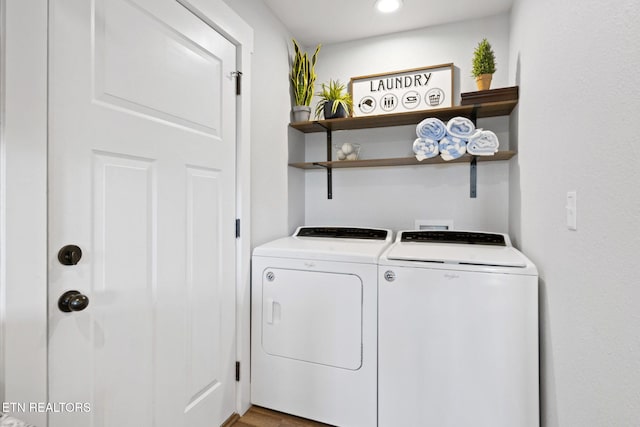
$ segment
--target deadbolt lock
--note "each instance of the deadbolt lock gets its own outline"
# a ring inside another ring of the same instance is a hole
[[[59,250],[58,255],[58,259],[61,264],[66,265],[76,265],[80,260],[82,256],[82,250],[76,245],[66,245]]]

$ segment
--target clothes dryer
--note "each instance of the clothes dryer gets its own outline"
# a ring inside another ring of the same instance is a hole
[[[503,234],[454,231],[403,231],[398,234],[395,242],[379,260],[379,427],[416,426],[461,427],[539,427],[538,359],[538,279],[536,267],[522,254],[513,247],[508,236]]]
[[[371,427],[377,424],[377,262],[380,255],[392,242],[391,230],[342,227],[300,227],[293,236],[280,239],[254,249],[252,267],[252,350],[251,399],[254,404],[334,425],[345,427]]]

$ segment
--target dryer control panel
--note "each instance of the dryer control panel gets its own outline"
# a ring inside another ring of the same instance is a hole
[[[359,239],[376,240],[386,240],[390,231],[382,229],[361,228],[353,227],[300,227],[294,236],[301,237],[314,237],[337,238]]]

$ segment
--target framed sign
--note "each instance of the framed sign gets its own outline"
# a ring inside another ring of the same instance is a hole
[[[453,63],[388,73],[376,74],[351,78],[349,86],[353,101],[353,117],[378,115],[452,107],[453,103]]]

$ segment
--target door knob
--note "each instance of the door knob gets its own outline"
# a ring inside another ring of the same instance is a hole
[[[89,298],[78,291],[74,290],[66,291],[59,299],[58,304],[59,309],[64,312],[83,311],[89,304]]]
[[[58,259],[61,264],[66,265],[76,265],[80,260],[82,256],[82,252],[81,248],[76,245],[66,245],[59,250],[58,255]]]

